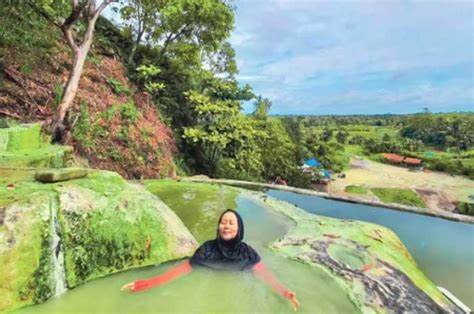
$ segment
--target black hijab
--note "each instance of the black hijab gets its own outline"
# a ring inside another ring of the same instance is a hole
[[[190,262],[192,266],[205,266],[214,269],[241,270],[246,270],[251,268],[260,261],[260,257],[256,251],[250,246],[243,242],[244,234],[244,227],[242,218],[237,212],[231,209],[227,209],[220,216],[218,223],[216,239],[207,241],[199,247],[191,258]],[[224,214],[229,212],[236,214],[238,225],[238,233],[233,239],[227,240],[222,239],[219,232],[219,225]]]

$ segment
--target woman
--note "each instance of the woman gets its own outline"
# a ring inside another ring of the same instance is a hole
[[[199,247],[191,258],[179,264],[165,273],[149,279],[134,281],[123,286],[121,290],[128,290],[134,292],[144,291],[153,287],[164,284],[183,275],[191,272],[194,267],[207,267],[212,269],[227,270],[237,270],[239,271],[252,270],[256,277],[268,284],[276,292],[290,301],[295,311],[300,307],[295,293],[285,288],[273,275],[270,270],[266,268],[257,252],[250,246],[243,242],[244,232],[244,226],[241,216],[234,210],[228,209],[220,215],[216,239],[208,241]]]

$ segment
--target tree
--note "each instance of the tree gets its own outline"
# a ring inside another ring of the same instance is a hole
[[[254,104],[254,110],[252,114],[255,118],[260,119],[265,119],[267,116],[270,109],[272,105],[271,101],[267,98],[263,98],[262,96],[258,96]]]
[[[104,9],[112,2],[117,2],[117,0],[103,0],[98,6],[95,0],[71,0],[70,2],[66,0],[47,0],[35,1],[29,0],[28,5],[62,31],[65,40],[73,54],[73,66],[71,70],[52,125],[52,142],[63,142],[66,134],[65,118],[68,111],[71,106],[76,95],[85,61],[93,41],[93,37],[96,21]]]
[[[159,18],[159,13],[161,9],[167,1],[153,0],[121,0],[121,6],[120,10],[121,16],[124,26],[129,32],[133,39],[133,43],[128,58],[127,63],[131,65],[134,61],[135,53],[145,34],[150,34],[155,23]]]
[[[345,144],[348,134],[343,130],[342,130],[337,133],[336,138],[337,142],[341,144]]]
[[[121,16],[125,26],[134,39],[128,58],[128,63],[134,66],[137,49],[145,37],[148,46],[159,47],[158,64],[174,44],[178,42],[196,46],[203,52],[215,52],[219,48],[222,41],[229,36],[233,23],[233,12],[229,5],[219,0],[121,0]]]
[[[324,128],[322,135],[322,139],[324,142],[328,142],[331,138],[333,134],[333,130],[331,129],[326,128],[325,130]]]

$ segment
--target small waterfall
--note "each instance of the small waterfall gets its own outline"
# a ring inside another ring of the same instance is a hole
[[[52,264],[52,277],[54,291],[52,295],[57,296],[63,293],[67,290],[65,274],[64,261],[64,257],[60,235],[60,228],[57,217],[57,211],[58,205],[53,203],[50,207],[51,211],[51,223],[50,227],[51,235],[50,247]]]

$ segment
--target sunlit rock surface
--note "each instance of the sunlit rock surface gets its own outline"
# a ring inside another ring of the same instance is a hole
[[[272,247],[278,252],[291,259],[321,268],[331,274],[347,292],[352,301],[364,312],[410,312],[423,313],[446,312],[463,313],[457,307],[453,305],[421,271],[403,244],[394,232],[382,226],[359,221],[337,219],[310,214],[295,206],[285,202],[276,200],[260,193],[246,192],[271,208],[281,212],[296,222],[296,226],[292,229],[281,239],[273,243]]]

